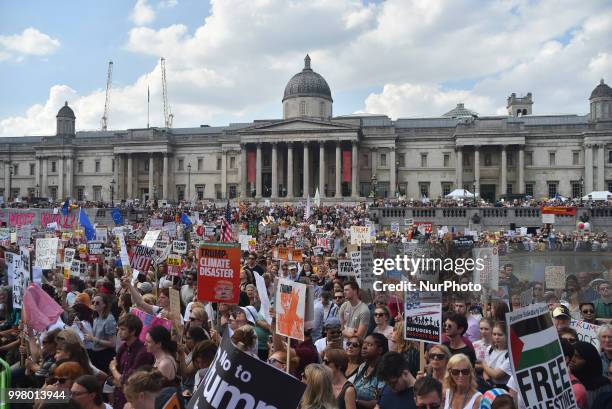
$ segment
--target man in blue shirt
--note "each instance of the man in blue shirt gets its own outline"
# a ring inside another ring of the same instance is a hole
[[[377,405],[378,409],[416,409],[413,387],[415,383],[415,379],[410,372],[408,363],[400,353],[394,352],[389,352],[383,356],[379,365],[379,376],[385,382],[385,386],[382,391]]]

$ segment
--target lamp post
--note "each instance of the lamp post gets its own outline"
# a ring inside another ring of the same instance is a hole
[[[12,178],[14,174],[14,169],[12,164],[10,164],[9,167],[9,177],[8,192],[8,196],[9,200],[11,199],[12,195]]]
[[[110,187],[111,201],[111,206],[114,202],[114,187],[116,182],[113,177],[110,183]]]
[[[188,169],[188,194],[187,198],[190,204],[191,200],[191,185],[190,181],[191,169],[191,164],[189,163],[187,167]]]
[[[398,160],[397,159],[395,165],[396,179],[395,177],[396,184],[395,189],[396,193],[396,197],[398,198],[402,195],[401,194],[399,187],[399,169],[400,161]]]
[[[155,204],[156,201],[157,187],[155,184],[153,187],[153,200]]]
[[[36,184],[36,188],[35,186],[36,192],[36,197],[38,198],[40,196],[39,193],[39,188],[40,188],[39,184]]]
[[[580,179],[580,204],[581,208],[583,204],[583,194],[584,180],[582,176]]]
[[[474,203],[474,207],[476,207],[476,195],[475,184],[473,184],[473,191]]]
[[[377,178],[375,174],[371,177],[371,185],[372,190],[371,195],[372,198],[376,199],[377,180]]]

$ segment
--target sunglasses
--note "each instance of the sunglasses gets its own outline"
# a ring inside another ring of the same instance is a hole
[[[588,310],[582,310],[582,313],[587,314],[593,314],[595,311],[591,309],[586,309]]]
[[[435,360],[439,360],[441,361],[446,359],[448,357],[444,354],[442,354],[430,353],[429,355],[430,359]]]
[[[267,360],[268,364],[273,365],[276,363],[283,365],[287,364],[286,363],[281,361],[274,358],[270,358]]]
[[[383,317],[387,314],[383,313],[375,313],[374,316],[377,317]]]
[[[196,321],[203,321],[203,319],[198,318],[190,317],[189,321],[191,322]]]
[[[347,342],[346,345],[347,348],[352,347],[356,348],[360,348],[361,346],[360,344],[355,342],[356,343]]]
[[[416,408],[419,409],[438,409],[440,408],[440,404],[424,404],[422,405],[417,405]]]
[[[70,378],[64,377],[50,377],[49,380],[48,384],[53,385],[58,383],[60,384],[64,384],[69,381]]]
[[[565,337],[567,338],[562,338],[564,339],[568,341],[568,342],[572,344],[577,342],[577,339],[572,337]]]
[[[462,369],[449,369],[449,373],[450,372],[452,376],[457,376],[461,375],[465,376],[469,376],[471,372],[470,369],[466,368]]]
[[[342,299],[345,297],[341,296],[335,296],[334,299]]]

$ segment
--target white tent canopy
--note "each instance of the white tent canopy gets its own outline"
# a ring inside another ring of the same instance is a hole
[[[612,200],[612,193],[608,191],[594,191],[581,198],[584,200]]]
[[[474,194],[464,189],[456,189],[444,197],[451,199],[457,199],[474,198]]]

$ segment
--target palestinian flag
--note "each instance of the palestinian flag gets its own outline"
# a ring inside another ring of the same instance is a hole
[[[522,320],[510,325],[510,345],[514,370],[518,371],[553,360],[562,354],[557,331],[553,325],[550,313],[546,312],[542,314],[531,318]]]

